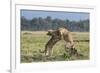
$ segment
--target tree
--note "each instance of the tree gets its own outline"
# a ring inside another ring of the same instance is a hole
[[[51,29],[55,30],[56,29],[62,27],[64,27],[71,31],[81,31],[79,32],[83,31],[81,32],[89,31],[89,19],[85,20],[75,21],[71,21],[67,19],[65,20],[61,19],[57,19],[56,17],[56,19],[52,19],[52,17],[50,16],[45,17],[47,18],[37,17],[36,17],[31,20],[29,20],[22,16],[21,19],[21,30],[37,31],[45,31]]]

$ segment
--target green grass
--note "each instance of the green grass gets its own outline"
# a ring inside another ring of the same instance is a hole
[[[66,42],[62,41],[59,41],[53,48],[53,52],[51,57],[45,57],[44,54],[40,53],[39,54],[39,49],[44,50],[45,47],[44,47],[47,42],[50,38],[51,37],[47,36],[45,31],[38,31],[34,32],[22,31],[21,34],[21,49],[20,47],[21,51],[21,63],[26,63],[26,62],[28,63],[33,62],[37,62],[52,61],[64,61],[79,60],[85,60],[89,59],[89,41],[88,42],[84,42],[78,41],[80,42],[75,42],[75,46],[79,53],[83,55],[84,56],[77,57],[75,56],[69,57],[68,52],[65,52],[64,45],[65,45],[64,43]],[[89,34],[88,32],[72,32],[72,33],[74,40],[89,40]]]

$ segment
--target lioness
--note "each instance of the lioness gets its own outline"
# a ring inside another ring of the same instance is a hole
[[[70,55],[74,55],[72,54],[77,55],[78,55],[77,51],[74,47],[74,44],[72,36],[70,32],[71,31],[66,30],[68,29],[62,28],[60,28],[56,30],[49,30],[47,34],[47,35],[51,36],[50,40],[46,43],[44,51],[42,51],[40,50],[41,53],[45,53],[46,56],[50,56],[51,55],[53,46],[58,42],[58,41],[63,40],[66,42],[65,50],[67,50],[68,48]]]

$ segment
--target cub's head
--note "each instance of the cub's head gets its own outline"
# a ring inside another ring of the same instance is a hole
[[[47,35],[52,36],[54,31],[55,30],[48,30]]]
[[[47,35],[57,38],[61,39],[59,38],[61,38],[61,34],[59,30],[48,30]]]

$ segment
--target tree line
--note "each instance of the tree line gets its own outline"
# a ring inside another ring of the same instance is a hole
[[[72,21],[68,19],[63,20],[61,19],[55,18],[54,20],[51,16],[47,16],[46,18],[39,17],[35,17],[31,19],[30,20],[26,18],[23,16],[21,16],[21,30],[34,31],[46,31],[52,29],[54,30],[60,27],[63,27],[69,29],[71,31],[87,32],[89,31],[89,19],[76,21]]]

